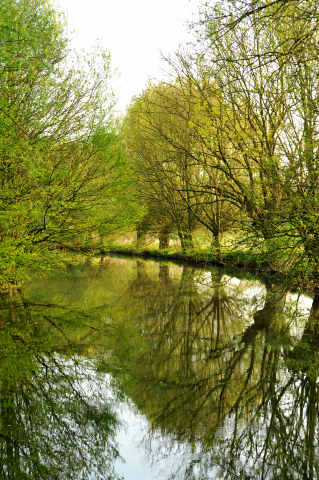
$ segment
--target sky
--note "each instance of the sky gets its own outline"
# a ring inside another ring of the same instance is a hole
[[[74,30],[72,45],[78,50],[82,48],[89,50],[96,43],[110,50],[113,68],[117,68],[120,74],[119,78],[113,81],[113,87],[119,99],[118,108],[123,111],[133,96],[139,94],[147,84],[149,78],[160,79],[163,75],[160,70],[160,65],[164,66],[160,59],[160,49],[164,53],[173,53],[181,43],[191,40],[192,36],[189,32],[185,22],[191,19],[193,14],[197,13],[200,0],[58,0],[54,2],[66,13],[70,32]]]

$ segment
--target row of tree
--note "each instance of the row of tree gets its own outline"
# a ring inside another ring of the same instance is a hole
[[[168,81],[152,84],[140,96],[133,99],[119,133],[112,111],[114,100],[109,84],[111,73],[109,52],[97,49],[86,57],[78,57],[70,51],[64,19],[46,0],[2,0],[0,9],[0,291],[20,284],[29,276],[30,268],[45,271],[61,261],[70,260],[70,253],[79,251],[91,253],[105,245],[105,238],[136,225],[140,242],[147,231],[152,230],[160,237],[160,247],[165,247],[172,232],[177,233],[184,251],[193,248],[193,231],[200,227],[211,234],[213,251],[223,261],[222,233],[229,230],[248,247],[276,262],[276,268],[306,269],[319,291],[318,126],[319,61],[318,54],[318,6],[316,1],[257,0],[249,3],[225,0],[203,4],[197,23],[192,25],[197,41],[192,51],[179,51],[174,58],[166,58],[170,73]],[[148,213],[139,220],[144,209]]]
[[[291,266],[294,270],[304,268],[314,280],[315,287],[319,289],[319,198],[318,103],[319,85],[318,4],[314,1],[269,2],[259,1],[244,3],[224,0],[203,6],[198,22],[192,26],[197,39],[192,53],[180,51],[174,56],[166,58],[170,73],[169,80],[149,85],[142,95],[133,100],[124,121],[124,131],[131,164],[137,175],[138,196],[147,205],[149,213],[138,226],[141,233],[153,226],[163,238],[173,231],[178,233],[183,249],[192,248],[192,234],[199,225],[211,232],[215,253],[222,259],[220,236],[226,229],[241,233],[238,238],[245,240],[245,245],[276,260],[277,268]]]

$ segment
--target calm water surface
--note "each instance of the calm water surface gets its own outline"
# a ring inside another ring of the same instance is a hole
[[[318,423],[319,405],[319,311],[316,300],[293,292],[286,286],[263,281],[257,278],[215,269],[197,269],[187,266],[110,257],[101,262],[70,268],[67,273],[34,281],[11,298],[2,297],[0,316],[0,479],[61,479],[188,480],[227,479],[317,479],[319,475]]]

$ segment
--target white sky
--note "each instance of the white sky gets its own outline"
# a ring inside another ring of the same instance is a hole
[[[54,0],[67,15],[68,23],[70,31],[75,30],[75,38],[73,44],[75,48],[88,50],[97,43],[111,51],[113,69],[117,67],[121,77],[114,81],[113,86],[119,99],[118,107],[123,110],[130,100],[132,96],[140,93],[147,83],[149,77],[160,78],[161,74],[159,71],[160,59],[159,49],[165,53],[173,53],[181,42],[192,39],[184,22],[191,19],[192,13],[196,14],[201,0],[81,0]]]

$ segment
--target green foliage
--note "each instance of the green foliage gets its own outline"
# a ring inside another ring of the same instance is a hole
[[[227,142],[218,140],[211,165],[226,176],[225,196],[245,212],[246,217],[241,218],[242,228],[252,249],[257,245],[261,255],[267,256],[270,264],[277,270],[289,270],[302,281],[311,276],[314,280],[314,288],[318,290],[318,239],[318,84],[318,6],[316,2],[275,2],[271,4],[259,0],[250,5],[240,1],[235,5],[230,1],[226,0],[216,3],[208,3],[201,13],[197,34],[201,50],[207,52],[204,57],[198,52],[194,59],[196,75],[192,73],[188,61],[185,68],[191,78],[213,78],[220,94],[228,102],[220,115],[208,105],[214,124],[218,124]]]
[[[268,263],[268,269],[288,272],[299,282],[312,282],[314,290],[319,292],[319,232],[318,93],[319,89],[318,76],[319,27],[317,2],[311,1],[281,2],[269,3],[257,0],[252,5],[239,1],[204,2],[195,31],[198,41],[191,54],[180,51],[173,57],[166,58],[172,75],[168,81],[150,85],[143,94],[132,102],[125,121],[128,150],[138,177],[140,197],[156,207],[161,206],[164,218],[169,218],[173,224],[172,231],[178,231],[185,257],[193,247],[193,230],[199,227],[209,231],[212,237],[211,251],[221,262],[226,261],[221,235],[228,229],[235,233],[238,240],[236,251],[260,264]]]
[[[105,244],[105,238],[129,224],[133,215],[129,195],[132,178],[127,168],[121,142],[112,117],[114,99],[109,87],[109,80],[111,76],[110,53],[97,48],[82,59],[68,50],[68,42],[64,29],[63,17],[54,10],[46,0],[31,0],[17,1],[5,0],[0,7],[0,64],[2,69],[0,91],[0,288],[5,290],[24,281],[30,274],[30,267],[39,271],[48,271],[53,264],[60,265],[66,260],[71,261],[71,252],[91,253]]]

